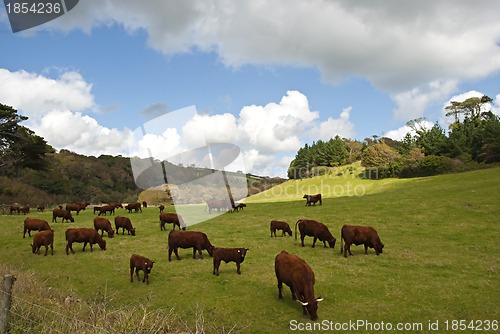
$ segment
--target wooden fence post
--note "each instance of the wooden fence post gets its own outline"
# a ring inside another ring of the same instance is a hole
[[[12,275],[8,274],[4,276],[4,282],[2,292],[2,300],[0,312],[0,334],[8,334],[9,315],[11,302],[11,295],[14,278]]]

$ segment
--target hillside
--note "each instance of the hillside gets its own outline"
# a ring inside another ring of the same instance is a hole
[[[339,167],[325,167],[316,171],[317,176],[297,180],[295,179],[289,180],[270,189],[251,196],[244,201],[247,203],[270,202],[302,200],[303,194],[314,194],[321,193],[323,198],[331,198],[360,196],[382,192],[395,186],[409,182],[409,179],[394,179],[396,178],[376,180],[365,177],[365,168],[361,166],[361,162]]]

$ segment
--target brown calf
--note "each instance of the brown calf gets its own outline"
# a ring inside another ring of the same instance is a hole
[[[288,223],[284,221],[282,221],[272,220],[270,223],[270,227],[271,237],[272,237],[274,233],[274,236],[277,237],[276,232],[277,230],[281,230],[282,232],[282,236],[285,236],[285,232],[289,234],[289,236],[292,236],[292,232]]]
[[[113,238],[114,236],[114,231],[109,220],[105,218],[101,217],[95,217],[94,220],[94,226],[95,230],[99,232],[100,229],[101,231],[101,236],[103,236],[105,230],[107,233],[109,238]]]
[[[53,230],[49,229],[48,230],[44,230],[39,232],[34,235],[33,240],[32,248],[32,252],[36,254],[40,254],[40,250],[41,246],[45,246],[45,252],[44,256],[46,256],[48,251],[48,247],[50,246],[51,250],[51,255],[53,255],[53,250],[54,234]]]
[[[137,280],[140,281],[139,275],[139,271],[143,270],[144,276],[142,282],[146,282],[148,286],[149,284],[149,273],[150,273],[153,266],[154,262],[147,258],[137,254],[133,254],[130,258],[130,281],[133,282],[133,278],[134,268],[137,276]]]
[[[173,224],[172,229],[175,229],[175,226],[178,226],[179,230],[180,230],[182,226],[182,230],[186,230],[186,225],[183,220],[181,215],[173,213],[160,213],[159,217],[160,221],[160,229],[162,230],[166,230],[165,225],[165,223]]]
[[[241,274],[240,265],[244,260],[247,252],[250,249],[246,248],[213,248],[213,274],[219,276],[219,267],[222,260],[226,263],[232,262],[236,262],[237,272],[239,274]]]
[[[115,227],[117,235],[119,233],[119,229],[122,228],[122,235],[124,235],[124,231],[127,230],[129,235],[135,236],[135,232],[136,230],[132,225],[131,220],[127,217],[121,216],[117,216],[114,221],[115,223]]]

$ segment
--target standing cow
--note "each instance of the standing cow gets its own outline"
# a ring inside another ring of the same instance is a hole
[[[356,226],[344,225],[341,229],[341,246],[340,253],[344,252],[344,257],[347,257],[347,251],[352,256],[350,248],[351,244],[358,245],[363,244],[365,249],[365,255],[369,247],[374,249],[377,255],[383,252],[384,245],[381,241],[376,230],[371,227],[367,226]],[[344,240],[345,242],[345,246],[342,246]]]
[[[133,209],[135,213],[136,212],[140,211],[142,214],[142,207],[141,203],[137,202],[134,203],[130,203],[125,206],[125,210],[126,208],[128,211],[128,213],[131,213]]]
[[[250,249],[246,248],[213,248],[213,274],[219,276],[219,269],[221,261],[224,261],[225,263],[234,262],[236,263],[237,271],[238,274],[241,274],[240,265],[244,260],[247,252]]]
[[[334,248],[336,240],[331,233],[326,225],[323,224],[314,220],[301,219],[296,222],[295,229],[295,240],[297,240],[297,224],[300,232],[301,244],[304,248],[304,240],[305,236],[311,236],[315,239],[313,239],[312,247],[314,248],[315,244],[318,239],[324,243],[324,247],[327,247],[325,242],[328,242],[330,248]]]
[[[165,222],[166,223],[172,224],[172,230],[175,229],[175,226],[178,226],[179,230],[180,230],[182,226],[182,230],[186,230],[186,225],[182,218],[182,216],[178,214],[172,213],[160,213],[159,217],[160,221],[160,229],[162,230],[166,230],[165,226]]]
[[[74,219],[70,211],[59,208],[60,209],[54,209],[53,211],[53,215],[52,222],[57,222],[56,218],[58,217],[62,217],[62,221],[64,224],[64,220],[74,222]]]
[[[40,231],[45,230],[49,230],[51,229],[47,221],[41,219],[35,218],[29,218],[29,217],[24,220],[24,227],[23,238],[25,238],[26,231],[31,238],[31,233],[30,235],[31,230],[35,230]]]
[[[278,298],[283,300],[282,291],[282,283],[286,284],[290,289],[293,300],[297,300],[303,307],[303,313],[306,317],[308,313],[312,320],[317,320],[318,316],[317,314],[318,304],[324,298],[314,298],[314,292],[315,276],[313,271],[309,265],[302,259],[283,250],[282,252],[275,257],[275,272],[277,280],[278,292],[279,290]]]
[[[98,214],[99,216],[108,214],[106,213],[109,212],[110,212],[110,215],[115,214],[115,206],[113,205],[104,205],[99,208],[99,212]]]
[[[306,206],[310,206],[311,204],[316,205],[316,204],[319,200],[319,204],[322,205],[322,198],[321,194],[317,194],[313,195],[304,194],[303,198],[306,199]]]
[[[66,254],[69,255],[68,249],[74,254],[72,246],[72,242],[79,242],[79,243],[83,242],[84,244],[82,251],[84,252],[86,247],[87,243],[90,244],[90,251],[93,251],[92,245],[97,243],[102,250],[106,250],[106,242],[99,234],[95,229],[91,228],[68,228],[65,233],[66,239]]]
[[[105,218],[101,217],[95,217],[94,220],[94,226],[95,230],[99,232],[100,229],[101,231],[101,236],[103,236],[105,230],[107,233],[109,238],[113,238],[114,236],[114,231],[109,220]]]
[[[117,216],[114,221],[115,223],[115,227],[117,235],[119,233],[119,229],[122,228],[122,235],[124,235],[124,231],[127,230],[129,235],[135,236],[136,230],[132,225],[131,220],[127,217],[121,216]]]
[[[270,223],[270,227],[271,237],[272,237],[274,233],[274,237],[278,237],[276,235],[276,231],[279,230],[283,231],[282,232],[282,236],[285,236],[285,233],[288,233],[290,237],[291,235],[292,237],[292,232],[288,223],[284,221],[282,221],[272,220]]]
[[[210,242],[206,234],[201,232],[189,231],[183,231],[171,230],[168,237],[168,243],[169,261],[171,261],[171,255],[173,251],[177,259],[180,260],[178,253],[178,248],[193,248],[193,258],[196,259],[196,251],[198,251],[201,259],[203,259],[202,250],[206,250],[210,256],[213,256],[213,252],[214,246]]]
[[[51,251],[51,255],[53,255],[53,251],[54,233],[52,229],[47,229],[49,230],[44,230],[36,233],[33,238],[32,251],[35,254],[40,254],[40,250],[41,246],[45,246],[45,252],[44,256],[46,256],[48,252],[48,248],[50,245]]]
[[[133,282],[133,278],[134,268],[137,276],[137,280],[140,281],[139,275],[139,271],[143,270],[144,276],[142,282],[146,282],[147,285],[149,285],[149,275],[152,269],[154,263],[155,262],[143,256],[137,254],[133,254],[130,258],[130,281]]]

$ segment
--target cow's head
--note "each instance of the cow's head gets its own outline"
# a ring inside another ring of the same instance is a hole
[[[383,249],[384,245],[382,242],[379,242],[376,246],[375,248],[377,256],[378,255],[381,253],[383,253]]]
[[[215,248],[214,246],[210,244],[206,249],[210,256],[213,257],[213,252]]]
[[[106,249],[106,241],[104,239],[100,238],[98,241],[98,244],[101,249],[105,251]]]
[[[310,316],[313,321],[317,320],[318,317],[317,312],[318,307],[318,303],[324,299],[325,298],[319,297],[314,300],[310,302],[303,302],[299,300],[297,300],[304,308]]]
[[[303,198],[306,199],[308,198],[308,195],[306,194],[304,194]]]
[[[154,262],[155,261],[148,260],[146,262],[145,260],[144,267],[144,271],[145,271],[149,274],[151,272]]]
[[[244,259],[248,250],[250,249],[246,248],[239,248],[237,251],[240,257],[241,261],[242,263]]]
[[[134,236],[136,235],[136,231],[135,233],[136,229],[135,228],[131,228],[130,231],[131,235]]]
[[[329,246],[330,248],[334,248],[336,241],[336,239],[332,236],[328,241]]]
[[[108,233],[108,237],[111,238],[113,238],[115,233],[113,229],[111,229]]]
[[[285,232],[289,234],[289,236],[292,236],[292,231],[290,227],[288,226],[286,226],[284,230]]]

